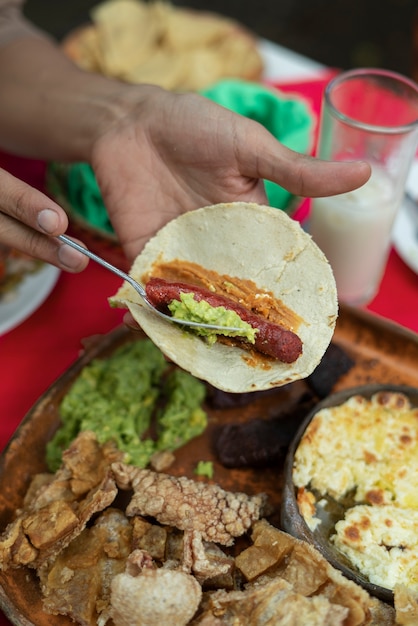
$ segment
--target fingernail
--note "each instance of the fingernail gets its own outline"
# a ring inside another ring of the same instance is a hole
[[[85,262],[85,256],[70,246],[64,244],[59,247],[58,252],[58,257],[61,264],[69,269],[74,270],[78,270]]]
[[[38,225],[45,233],[50,234],[54,233],[57,229],[59,225],[59,218],[56,212],[50,209],[43,209],[38,215]]]

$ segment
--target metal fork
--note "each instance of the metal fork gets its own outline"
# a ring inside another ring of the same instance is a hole
[[[157,315],[166,321],[184,326],[198,328],[202,328],[215,331],[220,330],[226,332],[243,332],[239,328],[206,323],[183,320],[164,314],[155,307],[147,297],[145,289],[136,281],[132,277],[126,273],[95,254],[86,248],[80,245],[65,235],[58,235],[57,239],[75,249],[104,267],[114,273],[127,282],[133,287],[150,310]]]

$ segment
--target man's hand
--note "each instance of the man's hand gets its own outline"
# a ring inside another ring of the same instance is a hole
[[[73,250],[68,246],[62,246],[58,241],[54,241],[51,236],[63,233],[67,229],[68,221],[65,211],[43,193],[33,188],[0,168],[0,244],[23,251],[30,255],[51,263],[68,271],[77,272],[85,268],[88,261],[83,255]]]
[[[92,162],[111,220],[129,258],[133,259],[152,235],[169,220],[186,211],[221,202],[248,201],[267,204],[263,179],[271,180],[300,196],[326,196],[344,192],[364,184],[370,176],[370,167],[365,163],[330,163],[295,153],[282,145],[260,124],[231,112],[200,96],[191,94],[179,95],[150,87],[147,95],[132,106],[128,113],[98,139],[92,151]]]

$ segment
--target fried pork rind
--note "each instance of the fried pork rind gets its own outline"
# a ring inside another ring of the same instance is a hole
[[[317,596],[310,598],[294,591],[291,585],[284,580],[277,578],[259,586],[254,586],[243,591],[226,592],[221,590],[210,596],[208,609],[208,613],[193,623],[202,625],[226,624],[230,626],[260,626],[278,624],[289,626],[345,626],[348,610],[342,606],[331,604],[325,597]],[[209,621],[210,614],[218,621]]]
[[[162,626],[184,626],[189,623],[198,608],[202,594],[201,586],[192,575],[179,571],[163,568],[155,569],[147,567],[140,567],[137,573],[128,561],[127,572],[118,575],[113,579],[111,587],[111,615],[115,626]],[[136,556],[134,552],[129,559],[135,559]]]
[[[80,534],[92,516],[110,505],[117,494],[117,488],[110,470],[111,463],[122,458],[121,453],[110,443],[100,447],[93,433],[85,432],[80,434],[64,454],[62,466],[49,480],[44,476],[34,478],[34,487],[30,487],[23,506],[17,513],[15,520],[10,523],[0,537],[0,568],[4,570],[10,567],[25,565],[36,568],[54,557],[76,537]]]
[[[100,3],[92,9],[92,18],[96,28],[101,56],[101,66],[107,75],[122,78],[127,76],[144,61],[148,60],[155,50],[155,42],[161,39],[164,27],[164,20],[159,20],[158,12],[144,3],[133,0],[118,0]]]
[[[108,0],[95,6],[91,12],[92,24],[77,30],[64,41],[64,50],[81,68],[134,83],[146,82],[159,85],[167,89],[194,91],[205,87],[222,78],[231,77],[253,80],[260,80],[263,69],[263,62],[254,36],[242,25],[224,16],[177,7],[168,2],[131,0]]]
[[[94,626],[107,621],[110,601],[110,588],[113,578],[125,570],[126,561],[131,551],[132,531],[131,525],[122,511],[109,508],[101,514],[91,528],[85,528],[57,557],[54,561],[38,569],[42,589],[44,610],[49,613],[67,615],[82,626]]]
[[[122,489],[133,489],[134,493],[126,511],[128,516],[140,515],[153,517],[161,523],[186,531],[198,533],[205,541],[212,541],[228,546],[233,544],[234,538],[243,535],[251,526],[254,521],[259,519],[267,502],[267,497],[263,494],[252,496],[242,493],[233,493],[225,491],[217,485],[194,481],[185,477],[175,477],[145,469],[138,468],[121,463],[114,463],[112,467],[118,487]]]
[[[418,622],[418,594],[409,589],[403,585],[395,585],[394,590],[394,601],[396,612],[396,624],[403,626],[415,626]]]
[[[258,587],[278,578],[286,582],[296,594],[312,598],[320,596],[332,605],[344,607],[346,616],[342,622],[346,626],[358,626],[373,624],[379,626],[394,624],[394,613],[392,608],[369,596],[367,592],[355,583],[345,578],[338,570],[334,569],[317,550],[305,542],[294,538],[272,526],[265,519],[254,523],[252,535],[253,545],[242,552],[236,557],[236,565],[250,584]],[[303,622],[288,622],[292,624],[311,624],[310,620]],[[330,624],[341,622],[331,620]]]
[[[37,569],[42,591],[45,611],[55,615],[65,615],[82,626],[135,626],[139,624],[173,626],[262,626],[281,624],[292,626],[394,626],[395,610],[374,598],[331,566],[315,548],[271,526],[265,519],[259,520],[266,502],[265,495],[251,496],[223,491],[219,486],[164,475],[122,464],[118,450],[108,444],[99,446],[93,433],[81,433],[64,455],[63,467],[54,475],[41,474],[36,477],[27,492],[22,509],[4,534],[0,545],[4,568],[26,563]],[[396,612],[400,624],[415,624],[416,600],[405,588],[395,591]],[[127,512],[114,508],[96,496],[107,480],[113,481],[113,496],[118,488],[133,493]],[[229,545],[251,527],[253,544],[233,557],[217,543]],[[24,528],[32,530],[30,538],[23,532]],[[90,505],[100,502],[104,510]],[[26,554],[26,560],[15,558]]]
[[[172,527],[162,526],[157,523],[153,523],[139,516],[135,516],[132,520],[133,531],[132,544],[134,549],[144,552],[150,556],[157,565],[181,570],[187,573],[192,572],[199,583],[207,588],[232,588],[234,584],[233,576],[235,569],[234,558],[224,552],[216,543],[203,541],[198,533],[188,532],[184,533]]]

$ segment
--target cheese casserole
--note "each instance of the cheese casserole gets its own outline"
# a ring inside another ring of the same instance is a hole
[[[335,534],[331,539],[335,545],[373,583],[392,590],[398,582],[418,591],[418,410],[403,393],[386,391],[377,393],[369,399],[358,395],[352,397],[342,404],[320,410],[310,422],[295,453],[293,472],[293,481],[298,490],[298,505],[301,513],[312,530],[320,523],[318,513],[322,505],[326,507],[327,497],[342,502],[350,501],[352,506],[347,508],[344,519],[335,524]]]

